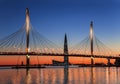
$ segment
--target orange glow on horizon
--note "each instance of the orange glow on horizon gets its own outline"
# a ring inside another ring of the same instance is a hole
[[[19,60],[18,60],[18,55],[17,57],[15,56],[8,56],[10,57],[6,56],[2,57],[4,56],[0,57],[0,65],[17,65],[17,59],[18,61],[18,64],[22,64],[22,61],[25,66],[26,63],[26,56],[21,56]],[[53,57],[51,56],[52,57],[48,56],[50,57],[46,56],[42,57],[44,56],[39,57],[38,56],[39,60],[38,62],[37,56],[31,56],[30,59],[30,64],[39,64],[37,63],[42,64],[52,64],[52,60],[55,60],[63,62],[63,60],[64,62],[63,57]],[[90,64],[91,63],[91,59],[90,58],[76,57],[69,57],[69,62],[72,64]],[[99,58],[94,58],[94,63],[102,63],[107,64],[107,59]],[[112,65],[113,64],[115,60],[111,60]]]

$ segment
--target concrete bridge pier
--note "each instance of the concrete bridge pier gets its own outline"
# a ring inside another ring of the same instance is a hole
[[[26,58],[26,67],[29,68],[30,66],[30,57],[27,53]]]
[[[95,66],[94,65],[94,59],[92,55],[91,57],[91,67]]]
[[[110,58],[107,58],[108,61],[107,66],[110,67]]]

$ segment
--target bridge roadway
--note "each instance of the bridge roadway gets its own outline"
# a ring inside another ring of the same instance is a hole
[[[28,55],[34,56],[32,55],[41,56],[65,56],[67,54],[61,54],[63,53],[59,54],[61,53],[39,53],[33,52],[29,52]],[[21,53],[15,52],[0,52],[0,55],[5,55],[9,56],[14,55],[12,56],[19,55],[27,55],[27,53],[25,52],[19,52]],[[105,58],[109,59],[107,58],[114,59],[119,59],[120,57],[120,56],[111,56],[97,55],[93,55],[92,57],[97,58]],[[69,54],[66,56],[73,57],[91,57],[91,56],[92,55],[82,54]]]

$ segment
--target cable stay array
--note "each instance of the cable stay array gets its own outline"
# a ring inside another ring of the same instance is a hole
[[[63,52],[61,48],[54,43],[43,36],[33,28],[31,24],[30,23],[29,34],[29,52],[36,53],[61,53]],[[26,52],[26,24],[24,24],[24,25],[21,29],[10,35],[0,40],[0,53],[8,52],[12,53],[16,52],[18,53],[22,53]]]
[[[60,47],[54,43],[43,36],[33,28],[30,22],[29,11],[27,7],[26,12],[26,21],[22,28],[19,29],[19,30],[12,34],[0,40],[0,54],[5,53],[5,54],[10,53],[26,53],[27,56],[29,54],[27,53],[42,54],[42,53],[54,55],[60,54],[64,55],[63,48]],[[69,54],[76,54],[91,55],[91,51],[93,55],[108,56],[116,56],[114,51],[113,51],[109,48],[94,35],[93,28],[93,22],[91,22],[90,27],[90,36],[87,37],[75,46],[70,49],[69,50]]]
[[[102,42],[94,35],[93,36],[93,55],[104,56],[117,56],[116,52],[114,51],[108,47]],[[81,41],[81,42],[71,48],[69,52],[71,54],[80,54],[87,55],[91,55],[91,39],[89,35],[88,37],[87,37]]]

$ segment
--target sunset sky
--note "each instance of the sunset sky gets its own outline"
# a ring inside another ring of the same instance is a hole
[[[68,37],[68,41],[69,45],[74,45],[78,43],[83,39],[89,35],[90,21],[93,21],[94,27],[94,32],[97,37],[106,45],[110,48],[118,52],[120,52],[120,0],[0,0],[0,39],[4,38],[6,36],[10,35],[10,34],[15,32],[21,28],[24,25],[25,21],[25,11],[26,7],[28,7],[30,11],[30,17],[32,26],[41,34],[53,42],[62,47],[63,47],[64,38],[64,34],[67,33]],[[0,57],[0,64],[4,64],[4,63],[8,64],[10,63],[14,64],[15,63],[17,58],[11,57]],[[45,58],[39,57],[42,59],[46,58],[46,61],[52,59],[52,58],[43,57]],[[75,58],[71,60],[73,63]],[[62,61],[62,58],[57,59]],[[33,61],[36,60],[34,57]],[[85,62],[88,60],[84,60]],[[43,62],[46,63],[48,62]]]

